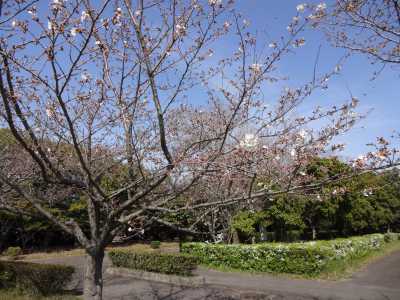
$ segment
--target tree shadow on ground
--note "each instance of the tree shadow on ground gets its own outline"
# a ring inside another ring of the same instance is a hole
[[[275,293],[261,293],[238,290],[223,287],[219,287],[207,285],[200,287],[193,287],[175,286],[151,282],[147,282],[145,288],[132,290],[126,294],[115,297],[105,298],[105,300],[115,300],[119,299],[126,300],[204,300],[281,300],[308,300],[315,299],[317,298],[304,297],[296,295],[282,295]]]

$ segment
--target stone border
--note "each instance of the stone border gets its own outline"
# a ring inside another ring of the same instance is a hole
[[[110,267],[106,269],[106,273],[111,275],[120,276],[130,277],[138,279],[158,282],[165,283],[182,286],[186,286],[197,287],[201,286],[205,284],[205,278],[202,276],[188,276],[188,277],[158,273],[144,271],[132,269],[123,268]]]

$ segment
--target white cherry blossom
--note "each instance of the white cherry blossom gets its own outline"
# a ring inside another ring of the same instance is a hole
[[[299,136],[303,139],[307,137],[308,135],[307,131],[303,129],[301,130],[300,130],[298,134],[299,134]]]
[[[326,3],[321,3],[317,5],[315,9],[317,12],[323,12],[327,7]]]
[[[209,5],[214,6],[222,4],[222,0],[208,0]]]
[[[227,21],[225,21],[223,27],[224,25],[224,29],[227,29],[225,30],[229,29],[230,25],[231,27],[231,23]]]
[[[77,32],[77,27],[76,29],[75,27],[71,29],[70,32],[72,36],[76,36]]]
[[[250,21],[246,19],[244,19],[243,22],[244,26],[248,27],[250,25]]]
[[[269,44],[269,47],[272,48],[277,48],[277,43],[273,42]]]
[[[177,24],[175,27],[175,32],[176,34],[181,36],[186,34],[186,26],[183,24]]]
[[[258,137],[253,134],[249,133],[250,134],[245,134],[244,140],[240,141],[240,146],[246,148],[253,148],[257,146],[258,144]]]
[[[32,17],[35,16],[36,16],[36,8],[37,7],[33,6],[27,10],[28,15],[29,13]]]
[[[82,11],[80,19],[81,21],[82,22],[89,18],[91,16],[87,13],[89,12],[83,11]]]
[[[251,71],[255,73],[256,74],[260,74],[262,71],[262,65],[260,64],[257,63],[253,64],[249,67]]]
[[[81,80],[85,82],[89,81],[91,77],[90,74],[86,73],[82,73],[81,76]]]
[[[300,39],[296,39],[293,43],[293,46],[297,48],[297,47],[301,47],[305,45],[305,39],[303,38],[298,38]]]
[[[296,6],[296,10],[299,12],[303,12],[305,9],[307,5],[304,3],[302,4],[300,4]]]
[[[46,115],[49,117],[51,117],[53,114],[52,110],[49,108],[47,108],[46,111]]]

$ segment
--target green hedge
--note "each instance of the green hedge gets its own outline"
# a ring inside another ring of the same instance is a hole
[[[152,249],[159,249],[161,245],[161,242],[159,241],[151,241],[150,246]]]
[[[400,233],[393,233],[389,232],[384,235],[385,242],[390,242],[400,240]]]
[[[109,252],[109,256],[114,266],[134,269],[167,274],[172,274],[188,276],[192,274],[192,270],[196,268],[198,260],[193,256],[178,254],[167,254],[155,252],[134,252],[131,250],[113,250]]]
[[[2,254],[3,256],[7,256],[11,258],[15,259],[20,255],[22,254],[22,249],[19,247],[8,247]]]
[[[74,268],[70,266],[56,265],[41,264],[22,262],[0,261],[0,288],[15,288],[33,295],[47,295],[57,293],[63,290],[63,288],[71,279],[74,272]]]
[[[344,260],[363,256],[374,250],[380,249],[385,242],[383,234],[373,234],[360,237],[356,237],[345,239],[338,239],[330,241],[325,241],[298,243],[263,243],[250,245],[240,244],[225,245],[221,244],[191,243],[186,243],[182,245],[182,252],[198,257],[201,263],[212,266],[254,271],[261,272],[271,272],[316,275],[328,268],[329,264],[336,260]]]

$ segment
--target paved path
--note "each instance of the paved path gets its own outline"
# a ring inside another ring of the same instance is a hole
[[[195,272],[206,277],[206,286],[199,288],[188,288],[126,278],[104,275],[104,298],[108,300],[127,299],[131,300],[142,299],[146,300],[167,299],[241,299],[306,300],[310,299],[351,300],[400,300],[400,251],[397,251],[370,264],[347,280],[337,281],[308,280],[300,279],[291,279],[278,276],[223,272],[201,268]],[[82,275],[85,257],[77,256],[55,258],[43,260],[35,260],[35,262],[41,262],[73,265],[78,269],[71,288],[82,290]],[[105,268],[110,265],[109,259],[105,259]]]
[[[364,286],[377,286],[395,289],[400,289],[400,251],[397,251],[374,262],[370,264],[365,268],[359,272],[353,275],[352,282],[359,285]]]

